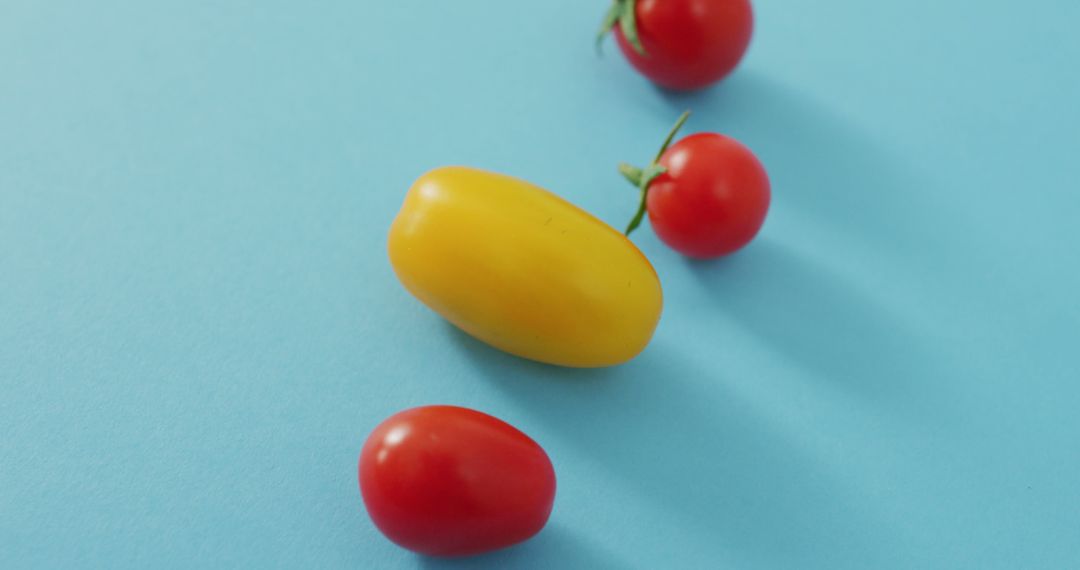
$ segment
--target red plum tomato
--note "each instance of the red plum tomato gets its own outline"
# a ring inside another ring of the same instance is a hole
[[[412,408],[391,416],[375,428],[364,444],[359,461],[359,483],[365,507],[377,528],[393,542],[409,550],[432,556],[467,556],[503,548],[526,540],[542,530],[551,513],[556,487],[554,469],[545,451],[524,433],[495,417],[467,408],[440,405]]]

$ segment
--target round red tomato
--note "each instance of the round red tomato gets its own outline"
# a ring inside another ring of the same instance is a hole
[[[730,73],[738,64],[747,50],[752,34],[754,18],[750,0],[616,0],[614,9],[634,10],[634,18],[620,17],[614,29],[618,44],[629,62],[641,73],[657,84],[670,89],[683,90],[698,89],[719,81]],[[630,39],[636,31],[637,45]]]
[[[434,556],[458,556],[471,555],[506,547],[530,538],[544,527],[552,508],[556,485],[553,467],[543,448],[516,428],[492,416],[466,408],[451,406],[426,406],[403,411],[388,418],[369,435],[359,459],[359,481],[364,503],[375,525],[393,542],[412,551]]]
[[[651,181],[646,198],[648,217],[655,232],[667,245],[689,257],[708,258],[729,254],[743,247],[753,239],[763,225],[770,203],[770,183],[764,167],[750,150],[733,138],[714,133],[699,133],[682,139],[667,150],[657,162],[667,170]]]
[[[652,163],[643,169],[623,163],[618,170],[640,190],[639,208],[626,230],[627,236],[639,226],[646,212],[655,232],[667,245],[688,256],[699,258],[711,258],[731,253],[741,248],[754,238],[763,224],[769,207],[771,195],[769,179],[763,166],[751,151],[734,139],[715,133],[702,133],[688,136],[671,146],[672,141],[689,116],[688,110],[678,120],[668,135]]]

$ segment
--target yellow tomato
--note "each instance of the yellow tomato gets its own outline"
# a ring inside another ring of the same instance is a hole
[[[662,289],[657,275],[648,260],[625,236],[581,209],[542,188],[516,178],[466,167],[443,167],[427,173],[413,184],[389,232],[389,255],[396,274],[407,290],[436,312],[472,336],[506,352],[537,361],[572,367],[599,367],[620,364],[636,356],[650,341],[662,310]]]

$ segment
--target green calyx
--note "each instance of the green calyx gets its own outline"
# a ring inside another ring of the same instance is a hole
[[[612,4],[605,16],[596,38],[597,51],[601,51],[602,42],[605,37],[614,27],[617,23],[626,39],[637,53],[643,56],[647,55],[645,50],[640,41],[638,34],[636,20],[636,0],[613,0]]]
[[[673,141],[678,132],[690,116],[689,109],[680,116],[664,141],[660,149],[651,163],[642,169],[623,162],[618,168],[620,173],[639,190],[639,207],[625,230],[625,235],[629,236],[641,223],[647,210],[647,195],[650,184],[659,176],[666,172],[666,168],[660,165],[659,161]]]

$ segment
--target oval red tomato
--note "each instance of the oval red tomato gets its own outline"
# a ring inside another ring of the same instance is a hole
[[[388,418],[369,435],[359,459],[359,481],[364,503],[374,523],[390,540],[407,549],[432,556],[460,556],[476,554],[509,546],[530,538],[544,527],[553,506],[556,484],[553,466],[542,448],[522,432],[495,417],[470,409],[452,406],[426,406],[403,411]]]
[[[701,88],[718,81],[728,75],[739,63],[746,51],[752,36],[754,19],[750,0],[616,0],[614,9],[634,9],[633,22],[624,17],[614,29],[617,41],[623,54],[636,69],[657,84],[671,89],[686,90]],[[639,43],[636,47],[627,35],[627,27],[630,23],[634,25]]]

